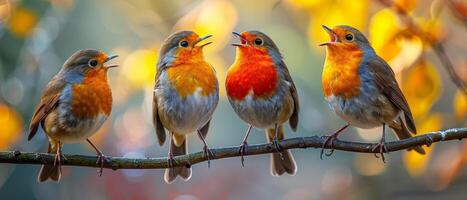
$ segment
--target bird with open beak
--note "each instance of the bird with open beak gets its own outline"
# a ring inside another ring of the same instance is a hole
[[[280,149],[279,140],[285,139],[285,134],[282,125],[288,121],[292,130],[296,131],[298,124],[299,102],[297,91],[286,65],[278,48],[270,37],[263,33],[258,31],[247,31],[240,34],[235,32],[233,34],[241,41],[232,45],[236,47],[236,57],[234,62],[228,70],[226,80],[226,90],[229,101],[238,116],[249,125],[245,136],[239,150],[242,156],[242,166],[243,164],[243,156],[246,152],[247,139],[253,127],[265,129],[267,140],[273,143],[276,149],[276,153],[271,154],[271,175],[278,176],[286,173],[294,175],[297,170],[295,161],[290,151]]]
[[[203,143],[204,156],[208,158],[208,167],[210,163],[209,160],[212,155],[205,140],[211,119],[219,99],[219,93],[218,82],[214,68],[204,59],[203,48],[212,42],[200,43],[212,36],[199,37],[196,33],[190,31],[179,31],[171,35],[166,39],[161,48],[158,61],[153,100],[153,123],[156,130],[157,137],[160,145],[163,145],[166,139],[166,134],[165,129],[169,132],[170,142],[168,157],[169,166],[173,165],[173,157],[187,154],[186,138],[188,134],[196,133]],[[191,168],[183,166],[181,167],[172,167],[165,170],[164,180],[168,183],[172,182],[179,176],[187,181],[191,176]]]
[[[343,25],[332,28],[323,25],[324,30],[329,34],[330,41],[319,45],[326,47],[326,57],[322,77],[322,88],[325,99],[332,110],[348,124],[341,128],[328,137],[321,152],[321,159],[323,154],[324,148],[327,144],[332,144],[339,134],[350,125],[360,128],[367,129],[382,126],[383,130],[381,140],[373,149],[374,152],[379,152],[384,163],[384,153],[388,151],[385,146],[385,129],[386,125],[393,129],[399,139],[404,139],[412,137],[411,134],[416,134],[416,127],[410,109],[404,96],[395,78],[395,75],[391,68],[382,58],[377,55],[367,39],[361,32],[352,27]],[[421,154],[426,153],[420,145],[408,150],[414,150]],[[326,155],[332,155],[332,151]]]
[[[75,52],[72,56],[67,59],[62,68],[52,79],[47,85],[42,94],[41,99],[33,115],[29,128],[29,132],[28,141],[33,138],[41,125],[49,140],[48,153],[56,153],[54,165],[43,165],[39,173],[38,179],[39,183],[50,179],[55,181],[59,181],[61,176],[61,161],[65,158],[62,153],[62,145],[66,143],[74,143],[86,140],[96,150],[98,158],[97,162],[101,164],[100,173],[101,176],[105,159],[103,154],[89,139],[102,125],[110,115],[112,107],[112,94],[108,83],[107,70],[118,66],[104,64],[118,56],[108,56],[103,52],[89,49]]]

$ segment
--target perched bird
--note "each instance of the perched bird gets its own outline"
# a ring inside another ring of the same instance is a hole
[[[219,95],[218,82],[214,68],[204,59],[203,48],[212,42],[201,44],[199,43],[212,36],[210,35],[200,38],[197,34],[191,31],[181,31],[172,34],[166,39],[161,48],[158,61],[153,100],[153,122],[157,133],[158,141],[161,146],[164,144],[166,137],[165,128],[170,132],[170,144],[168,156],[168,163],[171,167],[174,161],[172,157],[186,154],[186,135],[195,132],[204,144],[204,154],[208,161],[208,167],[211,153],[206,143],[205,138],[208,131],[211,118],[218,103]],[[164,180],[168,183],[173,182],[178,175],[186,181],[191,177],[191,168],[183,166],[181,167],[172,167],[165,170]]]
[[[266,34],[258,31],[248,31],[240,34],[233,31],[234,36],[238,37],[240,43],[231,45],[236,46],[236,57],[234,62],[227,72],[226,83],[226,89],[229,100],[233,108],[242,120],[249,124],[247,131],[239,150],[242,157],[242,166],[244,161],[243,156],[246,153],[247,139],[253,126],[254,127],[265,129],[268,141],[273,142],[278,152],[272,154],[271,171],[272,175],[279,176],[286,172],[292,175],[296,173],[296,164],[292,155],[289,150],[281,150],[278,141],[284,139],[283,124],[288,121],[292,130],[296,131],[298,122],[299,105],[299,101],[296,88],[277,46]]]
[[[108,83],[107,74],[109,68],[116,67],[116,65],[103,65],[108,61],[118,56],[112,56],[108,57],[104,52],[89,49],[75,52],[71,57],[67,59],[62,68],[52,79],[47,85],[42,95],[40,102],[36,108],[29,127],[29,133],[28,140],[32,139],[41,125],[49,140],[48,153],[56,153],[54,165],[43,165],[39,173],[38,181],[42,182],[48,179],[59,181],[61,176],[61,162],[64,157],[61,150],[64,143],[75,143],[85,140],[94,148],[97,153],[98,158],[97,162],[101,164],[100,176],[102,173],[105,156],[88,138],[94,134],[108,118],[111,112],[112,102],[111,90]]]
[[[387,151],[385,144],[385,126],[387,125],[393,129],[399,139],[411,138],[411,133],[416,134],[416,127],[410,109],[404,96],[395,78],[395,75],[390,66],[380,57],[375,52],[369,42],[361,32],[354,28],[349,26],[337,26],[332,29],[322,25],[330,37],[330,41],[320,45],[326,47],[326,56],[322,78],[322,88],[325,99],[333,111],[349,124],[336,131],[328,137],[321,152],[322,157],[325,145],[333,142],[342,131],[350,125],[360,128],[366,129],[383,126],[383,132],[380,142],[372,149],[374,151],[378,150],[384,163],[385,161],[383,153]],[[421,146],[417,146],[412,149],[421,154],[426,154]],[[332,154],[332,151],[328,155]]]

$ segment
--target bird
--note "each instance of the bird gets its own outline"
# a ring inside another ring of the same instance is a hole
[[[160,50],[157,66],[153,96],[153,122],[159,143],[162,147],[166,139],[166,134],[165,130],[169,131],[170,143],[168,157],[168,162],[169,168],[165,170],[164,179],[166,183],[170,184],[179,176],[186,181],[190,179],[192,172],[189,166],[172,167],[174,163],[174,156],[184,155],[187,154],[187,149],[186,138],[188,134],[196,133],[204,145],[203,148],[204,155],[208,162],[208,168],[210,165],[210,159],[213,155],[205,141],[212,116],[217,106],[219,99],[219,88],[215,70],[205,59],[203,53],[203,48],[213,42],[201,43],[213,35],[209,35],[201,37],[193,31],[178,31],[169,36],[163,43]]]
[[[332,145],[333,142],[341,132],[351,125],[352,126],[364,129],[368,129],[382,126],[382,136],[379,142],[372,148],[373,152],[378,152],[381,156],[383,162],[385,162],[384,152],[388,152],[385,143],[385,127],[389,126],[400,140],[412,137],[412,134],[416,134],[416,126],[408,104],[397,82],[393,71],[386,61],[377,55],[366,37],[358,29],[345,25],[341,25],[330,28],[323,25],[324,30],[329,34],[330,41],[319,45],[326,47],[326,55],[322,75],[322,89],[325,100],[331,109],[333,111],[347,123],[347,124],[333,133],[326,139],[322,149],[320,157],[322,158],[324,147],[328,144]],[[424,150],[420,145],[410,149],[422,154],[426,154]],[[331,152],[326,154],[330,156],[334,150],[331,147]],[[378,158],[378,153],[374,155]]]
[[[240,43],[231,44],[236,48],[236,56],[234,62],[227,71],[225,86],[229,102],[236,113],[242,120],[248,124],[247,131],[241,144],[239,150],[241,157],[242,166],[244,166],[244,157],[248,146],[247,139],[253,127],[265,129],[266,135],[268,142],[272,142],[277,152],[271,154],[271,174],[274,176],[279,176],[285,173],[294,175],[297,170],[295,159],[289,150],[282,150],[278,141],[285,138],[283,124],[288,121],[292,130],[296,131],[298,125],[299,115],[299,101],[297,90],[281,54],[278,48],[271,38],[264,33],[259,31],[246,31],[241,33],[233,32],[233,35],[239,39]]]
[[[38,181],[43,182],[49,179],[55,181],[59,181],[61,177],[61,163],[65,158],[62,152],[62,145],[68,143],[76,143],[86,140],[95,150],[97,154],[97,163],[100,163],[100,169],[99,174],[102,175],[105,156],[89,139],[102,125],[108,118],[111,112],[112,106],[112,96],[110,87],[108,82],[107,71],[111,68],[118,66],[104,64],[118,56],[107,56],[104,52],[91,49],[86,49],[75,52],[66,60],[61,69],[48,83],[42,93],[39,104],[37,106],[32,117],[29,127],[28,142],[36,135],[40,125],[48,138],[48,153],[55,153],[54,165],[43,165],[39,172]]]

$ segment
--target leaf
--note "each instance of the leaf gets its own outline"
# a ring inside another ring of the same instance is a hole
[[[34,11],[27,8],[21,7],[17,7],[12,11],[11,16],[7,22],[7,27],[11,34],[19,38],[25,38],[29,36],[32,32],[33,29],[36,25],[38,21],[38,17],[36,13]]]
[[[407,67],[411,66],[421,56],[423,49],[423,43],[421,39],[413,34],[407,33],[407,28],[403,27],[396,13],[392,10],[388,8],[380,11],[373,15],[370,22],[369,29],[370,36],[369,39],[377,54],[387,61],[392,68],[397,73]]]
[[[14,144],[21,139],[22,135],[21,133],[23,124],[23,122],[19,114],[14,110],[6,105],[0,103],[0,149],[5,150],[6,150]]]
[[[416,8],[417,2],[417,0],[394,0],[393,3],[397,9],[400,9],[404,11],[404,12],[408,12],[412,11]]]
[[[416,119],[426,116],[435,102],[436,102],[439,97],[441,93],[442,85],[441,79],[437,70],[434,66],[425,59],[421,59],[418,63],[416,63],[413,67],[409,69],[405,78],[402,82],[402,89],[405,95],[414,117]]]
[[[453,10],[453,13],[456,17],[457,18],[462,21],[466,21],[467,19],[467,5],[465,3],[458,0],[453,0],[452,3],[451,9]]]
[[[414,177],[420,176],[426,169],[432,150],[435,145],[434,144],[429,147],[425,146],[421,147],[426,151],[426,155],[422,155],[414,151],[409,151],[404,153],[403,157],[404,165],[410,175]],[[441,129],[443,120],[441,114],[437,113],[433,113],[421,122],[417,125],[418,132],[424,134],[429,132],[436,131]]]
[[[460,121],[464,120],[467,115],[467,95],[464,94],[461,90],[457,90],[457,91],[455,94],[453,102],[453,107],[454,113],[456,120]]]

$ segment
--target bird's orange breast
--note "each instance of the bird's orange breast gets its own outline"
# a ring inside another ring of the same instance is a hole
[[[111,112],[112,102],[112,97],[110,88],[107,81],[107,69],[93,69],[87,73],[82,83],[72,85],[72,96],[71,107],[73,115],[78,118],[92,118],[96,117],[101,114],[109,116]]]
[[[332,95],[347,98],[351,98],[359,95],[361,81],[359,75],[359,69],[363,53],[358,47],[352,45],[346,46],[339,46],[327,45],[327,54],[322,75],[322,89],[325,97]]]
[[[208,96],[212,94],[216,90],[217,82],[214,70],[212,68],[209,64],[203,61],[198,62],[181,64],[174,66],[172,66],[167,69],[168,77],[172,85],[181,97],[184,98],[192,94],[199,88],[201,89],[200,94],[203,96]]]
[[[253,92],[254,98],[266,98],[274,95],[278,84],[278,74],[274,63],[271,57],[264,51],[252,49],[243,49],[242,52],[237,52],[237,56],[236,60],[229,70],[226,79],[226,89],[229,97],[236,100],[242,100],[251,92]],[[242,49],[247,47],[238,47]]]

